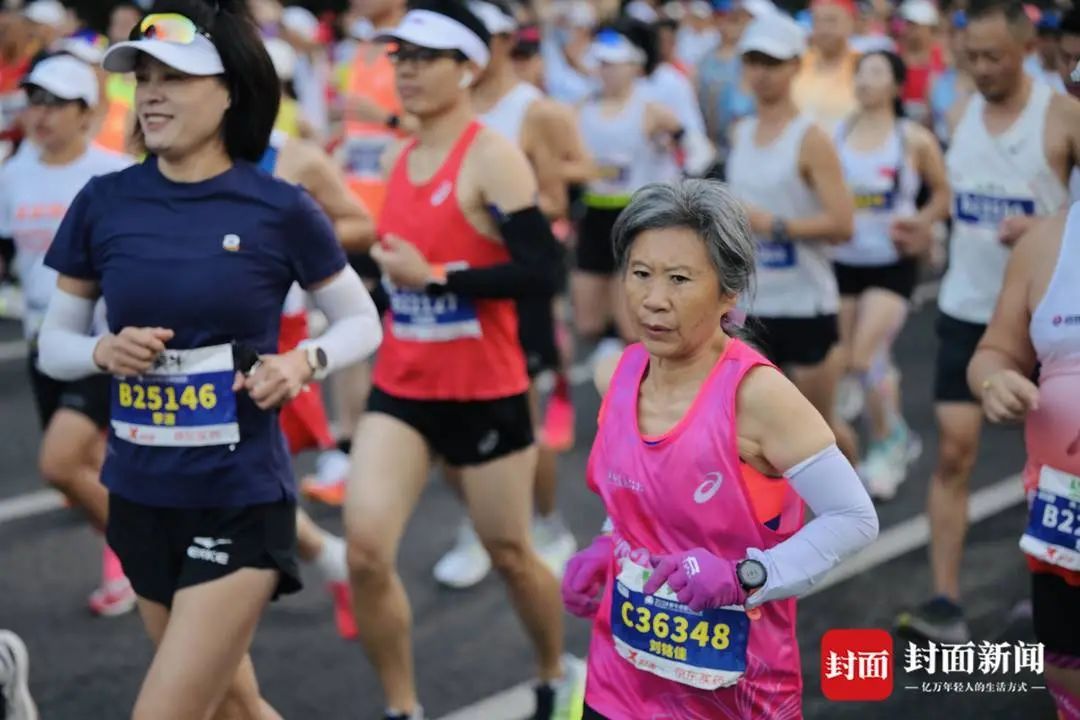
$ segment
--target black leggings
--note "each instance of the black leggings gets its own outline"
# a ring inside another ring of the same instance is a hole
[[[582,720],[609,720],[607,718],[591,708],[588,704],[585,704],[583,709]]]

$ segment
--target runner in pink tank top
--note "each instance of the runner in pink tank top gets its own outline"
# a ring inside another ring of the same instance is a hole
[[[1019,542],[1032,574],[1032,606],[1036,637],[1044,646],[1046,686],[1054,697],[1061,720],[1080,720],[1080,626],[1075,619],[1080,602],[1080,373],[1080,203],[1067,213],[1035,228],[1014,249],[996,310],[967,373],[973,392],[981,396],[985,413],[991,421],[1024,421],[1028,460],[1023,474],[1030,507],[1028,524]],[[1030,379],[1039,363],[1038,387]]]
[[[795,628],[795,599],[841,560],[876,537],[878,519],[856,473],[837,448],[828,424],[784,376],[754,349],[731,335],[730,310],[752,279],[754,246],[743,210],[719,183],[694,180],[648,186],[637,193],[615,227],[615,248],[630,313],[642,342],[627,348],[609,382],[587,471],[587,483],[603,500],[611,527],[569,563],[563,583],[564,603],[573,614],[595,618],[589,652],[584,718],[691,720],[719,718],[800,719],[802,682]],[[750,481],[744,462],[776,478],[767,482],[782,498],[766,512],[761,483]],[[815,519],[802,527],[802,499],[814,510]]]

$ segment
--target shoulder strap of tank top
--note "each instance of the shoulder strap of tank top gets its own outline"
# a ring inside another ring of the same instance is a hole
[[[461,135],[451,150],[443,164],[442,169],[436,173],[436,176],[442,174],[444,171],[456,176],[459,169],[467,152],[471,146],[476,136],[484,126],[479,120],[473,119]]]
[[[899,193],[902,186],[902,176],[907,164],[906,149],[907,151],[906,132],[909,122],[906,118],[900,117],[895,118],[894,128],[895,136],[898,143],[898,155],[897,162],[893,176],[892,192],[896,197]]]

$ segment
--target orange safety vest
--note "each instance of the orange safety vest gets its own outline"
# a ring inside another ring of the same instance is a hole
[[[357,121],[346,111],[344,121],[344,140],[339,150],[348,185],[377,221],[385,199],[386,185],[380,164],[383,153],[401,135],[381,124]],[[344,85],[346,97],[366,97],[388,112],[400,115],[403,111],[395,86],[394,71],[384,46],[364,42],[359,45]],[[374,49],[382,50],[372,57]]]

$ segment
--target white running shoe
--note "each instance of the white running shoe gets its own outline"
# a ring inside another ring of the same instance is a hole
[[[921,453],[921,440],[913,437],[906,424],[900,421],[888,439],[871,445],[866,458],[859,471],[866,482],[868,491],[873,499],[883,501],[892,500],[896,495],[898,488],[907,478],[908,467]]]
[[[865,394],[861,382],[857,376],[849,374],[843,377],[837,387],[835,405],[837,414],[845,421],[850,423],[855,421],[862,414],[865,404]]]
[[[433,574],[437,582],[454,589],[463,589],[471,587],[481,582],[491,570],[491,560],[475,532],[471,523],[466,519],[459,528],[455,545],[434,565]]]
[[[7,720],[39,720],[38,711],[29,691],[29,660],[26,646],[18,635],[8,630],[0,630],[0,693],[3,703],[0,709],[5,711],[3,717]]]
[[[563,522],[557,512],[548,517],[536,516],[533,521],[532,532],[534,546],[539,556],[557,578],[561,579],[566,565],[578,548],[576,539]]]

